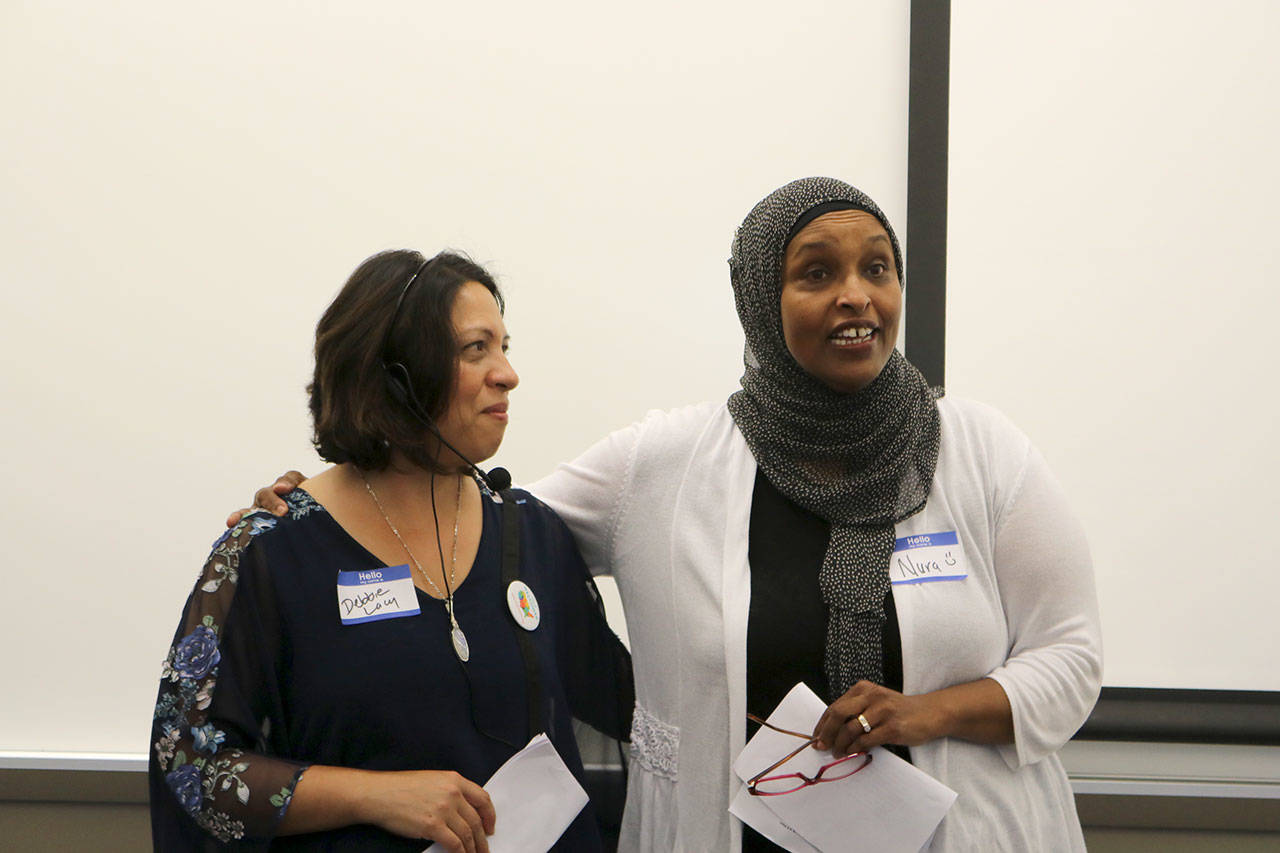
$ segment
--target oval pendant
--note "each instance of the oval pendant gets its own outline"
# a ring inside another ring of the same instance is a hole
[[[457,657],[463,662],[469,661],[469,647],[467,639],[461,628],[455,624],[452,628],[451,633],[452,644]]]

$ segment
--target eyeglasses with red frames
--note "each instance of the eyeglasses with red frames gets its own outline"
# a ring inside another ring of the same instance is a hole
[[[870,753],[854,753],[823,765],[813,777],[798,773],[771,775],[782,765],[815,743],[818,739],[808,735],[779,728],[749,713],[748,719],[774,731],[803,739],[804,743],[778,761],[746,781],[747,792],[754,796],[773,796],[791,793],[812,785],[848,778],[866,768],[873,761]]]

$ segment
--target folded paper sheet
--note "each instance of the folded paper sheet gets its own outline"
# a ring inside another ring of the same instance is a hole
[[[495,833],[487,839],[491,853],[544,853],[551,848],[588,802],[587,794],[569,770],[545,734],[538,734],[526,747],[506,761],[483,786],[491,798],[497,818]],[[440,853],[439,845],[433,844],[423,853]]]
[[[800,853],[846,851],[851,849],[916,853],[926,845],[957,796],[951,789],[879,746],[872,750],[873,761],[863,770],[847,778],[808,786],[787,795],[754,797],[743,786],[729,809],[734,815],[786,849]],[[743,782],[796,748],[797,738],[761,727],[736,759],[733,770]],[[811,732],[827,705],[804,684],[796,685],[767,719],[773,725],[796,732]],[[835,759],[829,752],[805,749],[776,773],[801,773],[812,778],[823,765]]]
[[[765,798],[750,795],[744,785],[730,805],[730,813],[782,848],[793,853],[822,853],[817,848],[810,844],[795,830],[781,821],[765,803]]]

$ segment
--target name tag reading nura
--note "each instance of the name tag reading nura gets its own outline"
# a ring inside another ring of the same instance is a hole
[[[890,580],[892,584],[910,584],[934,581],[961,579],[967,577],[967,568],[962,548],[954,531],[919,534],[896,539],[890,566]]]
[[[337,574],[337,595],[340,617],[344,626],[379,620],[417,615],[420,611],[409,565],[404,565],[360,571],[342,571]]]

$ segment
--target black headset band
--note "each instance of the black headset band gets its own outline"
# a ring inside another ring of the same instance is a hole
[[[427,258],[419,265],[400,291],[393,313],[386,329],[380,350],[383,363],[388,365],[389,361],[388,354],[392,336],[396,323],[401,312],[408,292],[417,279],[434,258]]]

